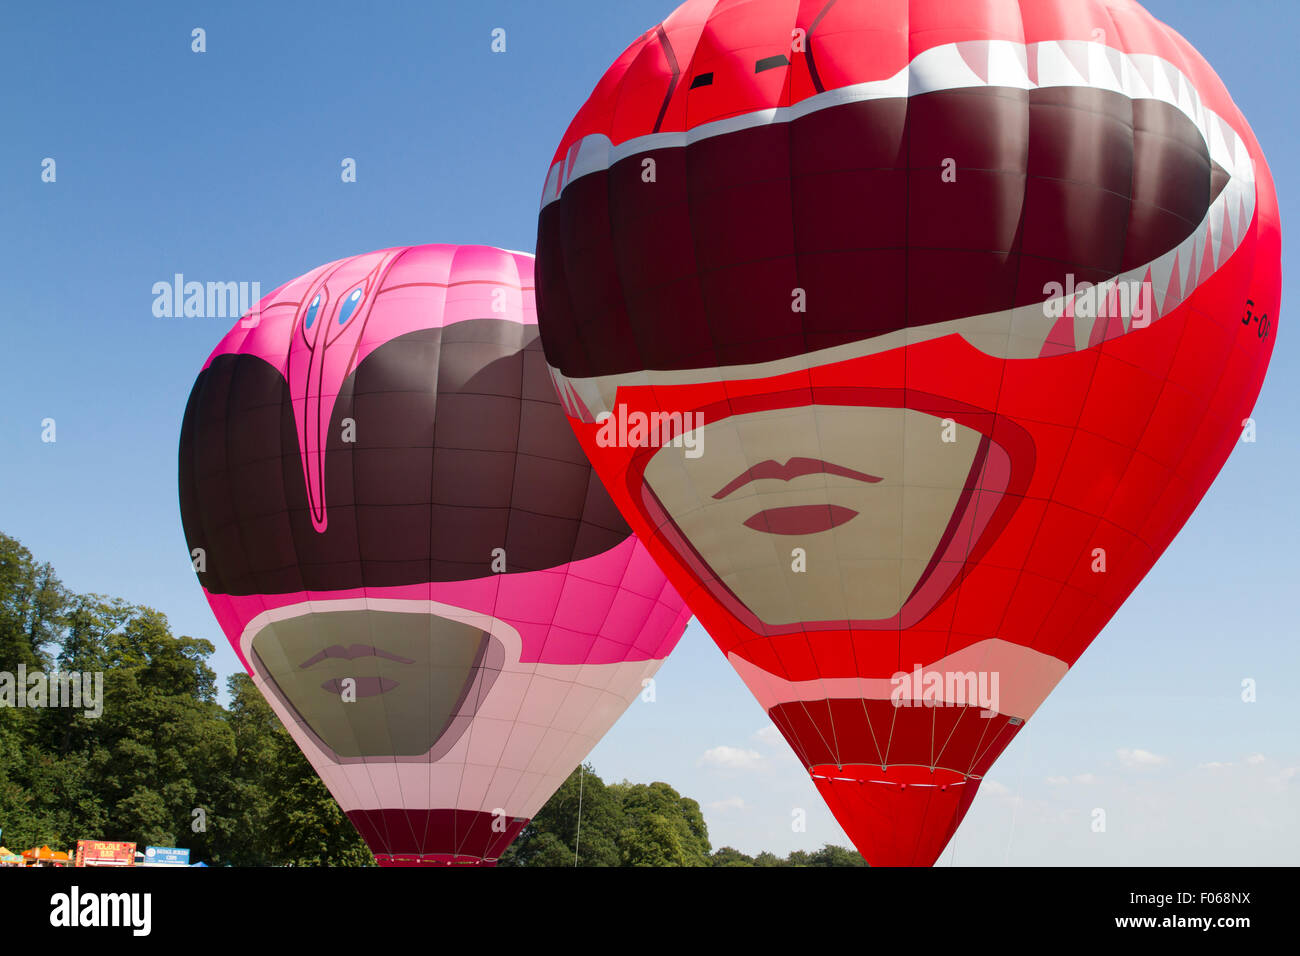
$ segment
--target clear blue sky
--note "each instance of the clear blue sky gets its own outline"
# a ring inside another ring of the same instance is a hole
[[[69,587],[125,597],[165,611],[175,630],[213,640],[222,677],[238,668],[190,570],[177,507],[175,450],[191,381],[230,320],[153,318],[151,286],[179,272],[198,280],[260,281],[264,292],[331,259],[387,246],[428,242],[483,243],[532,251],[538,198],[552,151],[573,113],[625,45],[672,10],[672,0],[330,3],[11,4],[0,37],[0,325],[0,527],[54,565]],[[1295,616],[1300,419],[1293,285],[1286,287],[1273,363],[1256,410],[1258,442],[1239,446],[1200,508],[1159,564],[995,767],[943,863],[1291,863],[1300,848],[1300,655]],[[637,703],[592,755],[605,779],[666,780],[704,805],[714,844],[778,851],[847,841],[759,708],[706,635],[694,624],[661,672],[656,703]],[[1262,142],[1280,192],[1284,233],[1296,222],[1300,180],[1295,99],[1300,6],[1290,1],[1150,0],[1147,8],[1186,36],[1217,70]],[[1096,807],[1107,810],[1107,833],[1092,834],[1087,822]],[[340,183],[341,158],[357,159],[358,183]],[[207,30],[208,53],[192,54],[190,30]],[[1258,703],[1240,702],[1240,682],[1258,680]],[[57,184],[39,181],[44,157],[57,159]],[[493,27],[507,30],[507,53],[489,51]],[[795,807],[809,810],[808,832],[790,831]],[[41,443],[41,420],[57,420],[57,443]],[[1291,272],[1295,242],[1284,249],[1284,273]]]

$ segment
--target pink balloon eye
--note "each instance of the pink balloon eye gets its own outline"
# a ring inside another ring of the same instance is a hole
[[[321,297],[319,292],[309,306],[304,319],[304,329],[310,329],[314,323],[320,306]]]
[[[359,287],[355,289],[345,298],[340,306],[339,312],[338,325],[344,325],[354,313],[362,300],[362,289]]]

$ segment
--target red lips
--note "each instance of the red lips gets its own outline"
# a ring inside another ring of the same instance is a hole
[[[859,512],[839,505],[796,505],[788,507],[774,507],[745,518],[745,527],[773,535],[811,535],[834,528],[857,517]],[[781,481],[792,481],[804,475],[833,475],[871,484],[879,483],[879,477],[816,458],[793,458],[783,465],[769,458],[736,476],[714,494],[714,498],[721,499],[755,481],[774,479]]]
[[[849,478],[867,483],[877,483],[881,481],[879,477],[814,458],[792,457],[783,465],[771,459],[761,462],[743,472],[714,494],[714,498],[720,500],[753,481],[772,479],[787,481],[806,475],[823,473],[836,476]]]
[[[836,505],[815,504],[767,509],[751,516],[743,524],[752,530],[783,535],[801,535],[817,533],[842,525],[859,514],[856,510]],[[790,481],[809,474],[825,474],[849,478],[866,483],[879,483],[880,477],[814,458],[793,457],[783,465],[771,459],[760,462],[736,477],[712,496],[716,499],[723,499],[751,482],[767,479]]]
[[[858,515],[857,511],[842,506],[817,504],[769,509],[757,513],[745,521],[744,525],[752,530],[783,535],[800,535],[817,533],[842,525]]]

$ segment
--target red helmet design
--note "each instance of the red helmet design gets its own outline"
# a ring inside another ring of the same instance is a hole
[[[871,864],[932,864],[962,819],[984,773],[1168,546],[1227,459],[1258,394],[1273,346],[1280,287],[1280,235],[1274,186],[1258,143],[1212,69],[1181,37],[1128,0],[1014,2],[701,0],[686,3],[620,55],[568,128],[547,175],[539,220],[537,285],[540,335],[571,423],[617,505],[802,760],[839,821]]]

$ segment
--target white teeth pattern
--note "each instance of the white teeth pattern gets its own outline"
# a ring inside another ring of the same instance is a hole
[[[1176,96],[1175,91],[1176,81],[1171,84],[1170,75],[1167,69],[1167,62],[1159,58],[1151,56],[1147,58],[1151,61],[1152,71],[1152,82],[1151,87],[1152,97],[1163,101],[1176,104]]]
[[[558,197],[560,189],[562,163],[554,163],[548,172],[543,191],[543,207],[546,204],[548,195]]]
[[[1127,84],[1126,89],[1130,97],[1134,99],[1146,99],[1155,98],[1152,92],[1154,71],[1149,58],[1139,58],[1135,56],[1122,55],[1126,66],[1125,77]]]
[[[1233,162],[1232,157],[1224,137],[1222,122],[1216,119],[1208,125],[1210,136],[1208,145],[1211,158],[1226,169],[1230,169]]]
[[[1127,74],[1132,71],[1128,59],[1120,51],[1110,47],[1104,47],[1105,53],[1111,68],[1112,75],[1116,78],[1119,92],[1127,91],[1128,87]]]
[[[1164,311],[1164,298],[1169,287],[1174,265],[1174,258],[1171,254],[1161,257],[1150,265],[1152,292],[1161,311]]]
[[[621,160],[650,150],[676,147],[742,129],[783,122],[843,103],[984,86],[1025,89],[1066,86],[1106,89],[1134,99],[1156,99],[1176,107],[1192,121],[1206,143],[1210,158],[1230,174],[1228,182],[1190,237],[1154,261],[1112,278],[1117,282],[1141,282],[1150,268],[1157,309],[1152,321],[1176,306],[1199,278],[1205,246],[1209,242],[1215,269],[1222,265],[1241,243],[1255,212],[1254,165],[1245,142],[1229,122],[1206,107],[1194,85],[1174,64],[1152,54],[1132,54],[1089,41],[1047,41],[1026,45],[999,40],[944,45],[927,49],[892,77],[828,91],[786,107],[761,110],[698,126],[688,131],[649,134],[614,146],[604,134],[590,134],[573,143],[564,158],[551,165],[541,199],[542,208],[557,200],[569,183],[588,174],[608,169]],[[1179,295],[1167,295],[1176,260],[1179,272]],[[984,80],[971,65],[986,65]],[[1122,318],[1126,329],[1132,316],[1127,308]]]
[[[1027,55],[1025,45],[1004,41],[988,41],[989,61],[988,71],[989,85],[998,87],[1022,89],[1032,89],[1034,85],[1029,78],[1027,67]]]
[[[1220,249],[1222,241],[1222,219],[1214,216],[1207,216],[1206,228],[1208,240],[1211,247],[1210,255],[1216,267],[1220,261]]]
[[[1228,238],[1228,234],[1231,230],[1231,214],[1225,205],[1222,212],[1216,238],[1215,259],[1216,263],[1222,263],[1226,257],[1228,251],[1231,247]]]
[[[1045,41],[1036,45],[1036,51],[1031,51],[1029,55],[1037,54],[1037,86],[1042,87],[1073,86],[1088,86],[1088,81],[1075,66],[1065,48],[1065,44],[1071,44],[1076,41]]]
[[[980,87],[987,85],[966,62],[954,43],[925,50],[914,59],[907,71],[909,96],[960,88]]]
[[[595,422],[595,418],[591,409],[604,407],[597,380],[591,379],[569,379],[548,364],[548,371],[564,409],[568,417],[587,423]]]
[[[1205,111],[1199,96],[1195,92],[1188,80],[1180,74],[1179,79],[1179,109],[1191,118],[1204,138],[1206,129],[1205,120]]]
[[[1234,243],[1239,242],[1242,223],[1239,205],[1236,201],[1236,190],[1234,182],[1230,182],[1221,197],[1224,201],[1224,211],[1227,216]]]
[[[1117,77],[1107,54],[1111,49],[1098,44],[1088,43],[1084,44],[1089,72],[1089,81],[1092,86],[1123,94],[1124,90],[1119,77]]]

